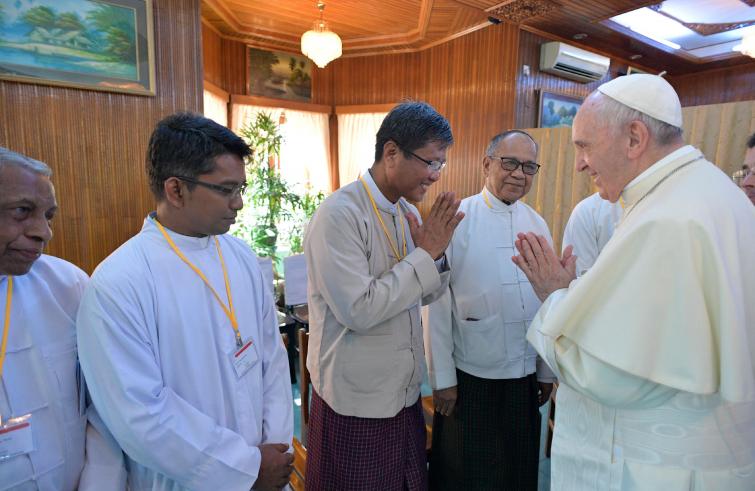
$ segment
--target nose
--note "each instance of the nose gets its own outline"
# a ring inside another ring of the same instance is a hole
[[[235,193],[231,198],[229,202],[229,207],[233,210],[237,211],[242,209],[244,205],[243,200],[241,193]]]
[[[516,169],[511,172],[510,175],[511,176],[517,179],[525,179],[526,177],[525,173],[523,171],[523,166],[519,165]]]
[[[755,188],[755,170],[750,170],[750,172],[746,175],[741,184],[741,187],[744,189],[751,188]]]
[[[587,165],[584,159],[578,154],[575,157],[575,167],[578,172],[580,172],[584,171],[587,167]]]
[[[49,220],[45,215],[40,213],[39,215],[31,219],[25,235],[33,240],[42,242],[43,244],[47,244],[51,239],[53,235]]]
[[[429,177],[429,181],[430,179],[433,183],[434,182],[438,181],[441,175],[441,171],[437,170],[431,170]]]

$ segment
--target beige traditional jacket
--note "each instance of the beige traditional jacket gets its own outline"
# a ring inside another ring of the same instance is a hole
[[[420,303],[432,302],[448,283],[448,272],[442,272],[427,252],[413,245],[405,213],[409,211],[419,218],[416,208],[402,198],[395,205],[382,195],[368,172],[363,176],[393,244],[389,243],[362,181],[358,180],[341,188],[323,202],[310,222],[305,239],[305,252],[308,270],[308,293],[310,334],[307,364],[315,391],[336,412],[343,415],[371,418],[389,418],[417,401],[423,376],[426,370],[420,314]],[[398,261],[394,248],[403,256],[405,237],[407,255]]]

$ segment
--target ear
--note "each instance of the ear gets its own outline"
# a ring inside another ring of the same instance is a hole
[[[383,149],[383,156],[382,160],[386,162],[387,166],[391,166],[395,161],[395,157],[397,157],[401,151],[397,144],[391,140],[385,142]]]
[[[174,207],[179,208],[183,207],[185,196],[181,181],[175,177],[170,177],[164,181],[163,188],[166,201]]]
[[[490,170],[491,158],[487,156],[486,155],[483,159],[483,173],[485,177],[489,177]]]
[[[627,157],[632,160],[639,158],[644,153],[648,146],[650,141],[650,134],[646,125],[639,121],[632,121],[629,125],[629,143]]]

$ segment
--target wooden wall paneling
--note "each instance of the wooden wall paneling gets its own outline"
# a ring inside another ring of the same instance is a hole
[[[684,127],[684,137],[686,142],[700,149],[708,160],[712,161],[728,175],[740,169],[745,155],[747,138],[755,132],[755,101],[743,101],[730,103],[689,107],[683,109]]]
[[[202,111],[202,69],[199,0],[154,0],[155,43],[157,96],[149,97],[0,81],[0,145],[49,163],[54,173],[53,178],[60,207],[53,224],[54,236],[46,252],[71,261],[89,273],[107,255],[138,231],[147,212],[154,208],[154,201],[148,188],[144,168],[145,150],[154,124],[161,118],[178,110]]]
[[[227,91],[223,73],[222,63],[223,59],[222,54],[222,39],[218,32],[207,23],[202,21],[201,29],[202,35],[202,43],[203,65],[204,72],[203,79]]]
[[[730,68],[698,72],[684,76],[670,77],[669,81],[676,89],[683,107],[704,105],[751,100],[755,100],[755,60],[746,64]]]
[[[497,133],[513,127],[514,117],[515,79],[514,71],[517,61],[519,29],[509,23],[487,28],[421,52],[337,59],[326,68],[333,81],[332,105],[390,104],[409,98],[428,102],[449,120],[456,141],[448,154],[449,164],[443,172],[440,181],[433,186],[419,208],[423,213],[428,210],[438,193],[444,190],[454,190],[462,197],[477,193],[482,185],[481,161],[489,139]],[[328,90],[327,86],[318,86],[317,90]],[[320,97],[316,92],[313,99]]]
[[[233,94],[247,94],[247,80],[246,75],[248,67],[247,62],[247,46],[243,43],[236,41],[223,38],[221,43],[223,78],[227,90]]]
[[[202,38],[202,51],[204,62],[204,71],[203,78],[226,91],[235,94],[246,94],[246,45],[240,42],[224,38],[212,27],[207,22],[202,22],[201,28]]]

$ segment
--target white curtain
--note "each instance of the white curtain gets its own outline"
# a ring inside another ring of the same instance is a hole
[[[226,127],[228,123],[227,105],[228,101],[224,98],[214,93],[204,89],[204,116]]]
[[[374,159],[376,134],[387,112],[338,114],[338,123],[339,180],[341,186],[353,182],[360,175],[372,166]]]
[[[260,112],[270,114],[273,120],[281,122],[280,129],[283,136],[283,142],[281,146],[280,167],[282,177],[291,184],[296,192],[303,192],[307,190],[329,192],[331,184],[330,177],[330,140],[327,114],[278,108],[238,104],[234,104],[232,108],[233,131],[239,134],[239,130]]]

